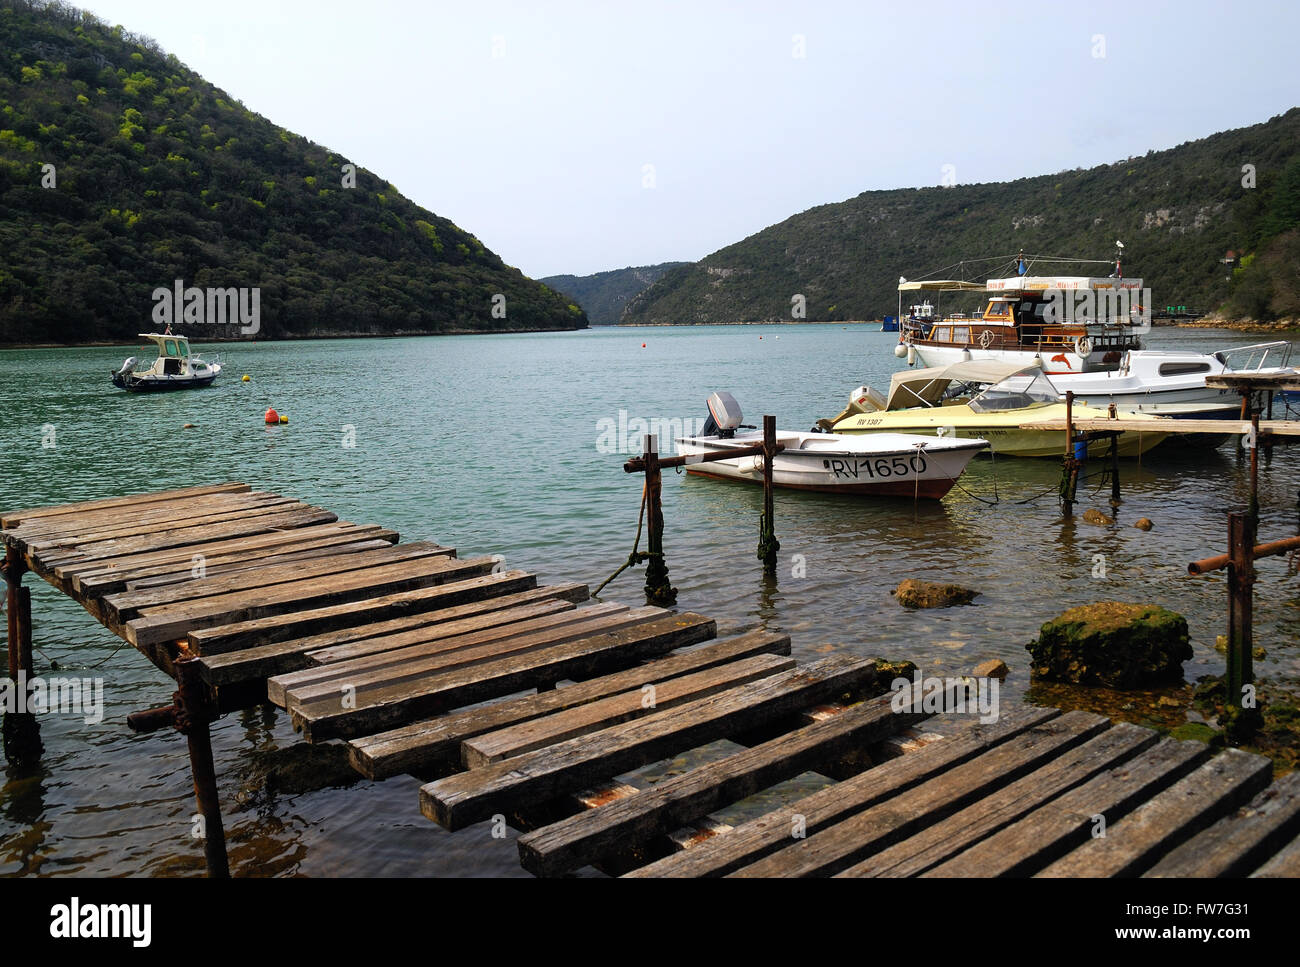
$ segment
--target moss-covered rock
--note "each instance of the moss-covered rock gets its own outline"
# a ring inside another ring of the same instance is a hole
[[[887,688],[897,678],[905,678],[910,680],[917,669],[917,665],[910,661],[905,660],[893,661],[875,657],[876,675],[876,682]]]
[[[1192,740],[1204,742],[1214,749],[1223,748],[1226,744],[1225,736],[1217,730],[1204,723],[1196,722],[1190,722],[1173,729],[1170,733],[1171,737],[1182,740]]]
[[[1192,658],[1187,622],[1183,616],[1158,606],[1113,602],[1103,602],[1074,608],[1043,625],[1038,638],[1026,646],[1032,658],[1032,675],[1058,681],[1123,689],[1130,689],[1182,680],[1182,662]]]
[[[898,603],[910,609],[939,608],[970,604],[978,592],[953,584],[946,584],[914,579],[904,579],[893,592]]]

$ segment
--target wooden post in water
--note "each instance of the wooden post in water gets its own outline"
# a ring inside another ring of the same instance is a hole
[[[1252,648],[1253,644],[1253,606],[1254,554],[1256,535],[1256,518],[1251,514],[1229,513],[1229,545],[1228,582],[1229,602],[1226,682],[1228,703],[1238,709],[1242,707],[1243,687],[1253,682]]]
[[[671,586],[663,553],[663,534],[665,525],[662,509],[662,479],[657,448],[657,435],[647,434],[644,438],[643,458],[645,467],[646,507],[648,531],[648,553],[645,590],[647,604],[663,607],[671,606],[676,600],[676,590]]]
[[[776,452],[776,439],[775,416],[765,415],[763,419],[763,511],[760,520],[760,534],[757,552],[758,558],[763,562],[764,572],[771,576],[775,576],[780,545],[775,536],[774,529],[773,465]]]
[[[1062,492],[1062,505],[1064,516],[1072,516],[1075,499],[1079,465],[1074,453],[1073,401],[1074,397],[1073,391],[1067,391],[1066,396],[1067,411],[1066,418],[1066,446],[1063,471],[1064,476]]]
[[[35,676],[32,654],[32,625],[30,589],[20,586],[27,568],[21,558],[7,556],[3,563],[6,590],[8,673],[16,695],[25,705],[31,682]],[[44,750],[34,712],[16,711],[4,714],[3,729],[3,748],[6,759],[13,766],[20,769],[27,767],[39,760]]]
[[[1258,525],[1259,508],[1258,497],[1258,463],[1259,441],[1259,411],[1252,409],[1251,418],[1252,427],[1250,437],[1250,513],[1256,529]]]
[[[178,660],[175,665],[179,689],[176,695],[176,726],[187,738],[196,800],[201,821],[208,875],[212,878],[229,878],[229,868],[210,737],[210,723],[216,715],[206,687],[201,678],[197,656]]]

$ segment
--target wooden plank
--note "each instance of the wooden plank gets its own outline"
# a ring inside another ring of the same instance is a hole
[[[469,739],[462,744],[462,760],[466,768],[477,768],[659,711],[704,698],[796,667],[794,659],[773,655],[759,655],[666,681],[646,683],[654,689],[652,698],[642,689],[623,693]]]
[[[126,639],[139,647],[184,637],[193,630],[344,603],[421,588],[489,573],[496,562],[490,557],[459,560],[436,557],[388,565],[300,582],[285,583],[265,589],[246,590],[177,604],[164,605],[146,609],[125,625]]]
[[[1103,717],[1075,710],[1031,729],[1015,739],[893,798],[809,835],[729,875],[736,877],[803,876],[828,876],[842,871],[878,849],[882,849],[951,814],[1001,786],[1008,784],[1103,731],[1110,723]],[[794,806],[783,815],[799,812]]]
[[[312,509],[304,511],[262,516],[162,534],[113,540],[78,547],[61,553],[43,552],[37,556],[50,568],[75,561],[80,562],[118,557],[135,553],[181,547],[193,548],[199,550],[216,541],[234,537],[269,533],[336,521],[338,516],[325,510]]]
[[[724,836],[705,842],[682,854],[667,857],[624,875],[631,877],[699,877],[724,875],[770,854],[791,843],[792,815],[799,814],[808,835],[882,802],[887,802],[937,775],[944,774],[1060,715],[1059,710],[1027,706],[1004,712],[995,723],[984,724],[974,723],[957,735],[925,746],[916,752],[886,761],[860,774],[798,800],[787,810],[775,811],[742,824]]]
[[[22,524],[10,531],[13,536],[28,544],[34,541],[53,541],[62,537],[74,537],[146,524],[157,527],[191,518],[276,504],[295,503],[297,499],[263,491],[251,491],[246,493],[216,495],[126,509],[113,509],[65,517],[58,517]]]
[[[361,535],[324,542],[322,546],[306,546],[298,545],[285,549],[273,549],[252,553],[238,559],[215,563],[204,555],[204,575],[209,578],[282,564],[318,560],[332,556],[392,548],[397,542],[390,538],[395,532],[378,531],[373,536]],[[131,578],[120,590],[133,592],[160,588],[194,580],[193,566],[175,571],[175,564],[160,567],[155,574]],[[448,556],[455,556],[454,549],[447,548]]]
[[[307,653],[315,649],[318,642],[346,635],[363,638],[367,628],[382,627],[419,622],[423,624],[454,623],[459,620],[512,621],[522,614],[541,613],[533,609],[568,609],[587,598],[587,587],[583,585],[558,585],[543,587],[427,613],[305,638],[289,640],[200,658],[204,680],[213,686],[229,685],[238,682],[269,678],[273,675],[312,666]]]
[[[1278,877],[1295,878],[1300,878],[1300,835],[1280,849],[1272,858],[1251,875],[1252,878]]]
[[[619,603],[605,603],[592,607],[528,621],[521,624],[536,626],[546,621],[551,627],[538,631],[516,630],[516,626],[503,626],[390,652],[383,652],[352,661],[321,666],[278,677],[268,682],[268,699],[292,707],[337,693],[340,683],[346,682],[358,695],[456,668],[477,664],[631,626],[658,618],[666,613],[663,609],[652,607],[631,610]],[[458,642],[482,637],[486,639],[483,644],[462,647]]]
[[[918,875],[1063,793],[1083,783],[1109,767],[1127,760],[1156,743],[1160,737],[1155,731],[1126,723],[1120,723],[1020,779],[992,793],[969,806],[837,874],[841,877],[906,877]]]
[[[177,536],[191,537],[202,529],[236,521],[250,520],[271,515],[301,512],[313,509],[310,505],[297,500],[280,498],[266,503],[208,514],[203,514],[154,524],[133,521],[83,534],[75,533],[25,541],[20,540],[29,552],[35,554],[72,552],[84,546],[91,547],[112,541],[140,538],[159,541]]]
[[[536,577],[519,570],[509,570],[475,578],[338,605],[315,608],[191,631],[188,635],[188,647],[197,654],[212,655],[312,635],[369,625],[380,621],[424,614],[494,597],[519,593],[536,587]]]
[[[110,591],[120,588],[101,588],[97,579],[117,576],[127,572],[134,573],[154,566],[175,568],[188,566],[194,552],[182,547],[157,551],[148,551],[112,558],[81,561],[71,560],[53,567],[54,575],[80,593],[103,590]],[[357,525],[346,522],[335,522],[283,531],[275,531],[249,537],[239,537],[208,543],[203,552],[209,558],[236,559],[240,556],[260,551],[275,552],[277,548],[287,548],[309,541],[334,537],[350,540],[363,536],[362,532],[381,532],[377,525]]]
[[[447,714],[382,733],[355,738],[349,742],[349,757],[355,769],[374,780],[409,772],[451,771],[459,766],[459,745],[467,738],[626,691],[641,689],[644,684],[663,681],[757,654],[790,654],[790,636],[756,630],[734,638],[704,645],[650,661],[630,669],[548,691]]]
[[[106,614],[116,621],[122,622],[137,616],[145,609],[165,604],[192,601],[251,588],[264,588],[405,561],[454,557],[454,549],[429,542],[416,542],[368,551],[335,553],[321,560],[280,564],[268,564],[248,570],[190,580],[181,584],[137,591],[126,591],[104,597],[101,604]]]
[[[126,507],[132,505],[179,499],[207,494],[246,492],[251,490],[251,486],[238,482],[228,482],[223,484],[199,486],[136,494],[119,497],[96,499],[72,503],[4,512],[0,517],[0,527],[11,528],[25,520],[78,513],[82,511],[112,507]]]
[[[799,668],[597,732],[427,784],[420,789],[420,806],[425,815],[451,830],[462,828],[522,801],[541,801],[590,786],[593,782],[758,725],[805,706],[863,686],[875,677],[875,664],[868,660],[834,655]]]
[[[1209,748],[1203,743],[1163,739],[1150,749],[1035,810],[1027,816],[921,875],[928,877],[966,877],[1029,876],[1089,838],[1098,827],[1096,817],[1103,816],[1111,823],[1182,778],[1210,757]]]
[[[295,708],[291,713],[292,722],[311,741],[345,738],[386,730],[451,709],[569,678],[594,675],[609,669],[622,669],[639,660],[714,637],[716,622],[690,611],[632,627],[480,665],[458,669],[360,697],[354,710],[341,708],[338,699]]]
[[[1271,760],[1234,749],[1228,749],[1116,822],[1107,824],[1104,837],[1090,839],[1036,875],[1052,877],[1134,876],[1144,871],[1166,853],[1225,814],[1237,808],[1265,787],[1271,777]]]
[[[628,797],[566,819],[520,837],[518,844],[522,865],[537,876],[553,876],[597,861],[603,855],[694,821],[720,806],[739,801],[765,788],[814,769],[824,760],[881,740],[928,716],[921,712],[895,713],[890,694],[851,707],[840,714],[809,724],[793,732],[655,784]]]
[[[1142,875],[1148,877],[1234,877],[1247,875],[1300,832],[1300,773],[1291,773],[1276,781],[1247,805],[1222,819],[1176,848]]]

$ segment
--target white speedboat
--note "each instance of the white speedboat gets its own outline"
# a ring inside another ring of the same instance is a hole
[[[140,338],[153,341],[159,356],[148,365],[142,365],[134,356],[126,359],[120,369],[112,373],[113,385],[130,392],[147,392],[199,388],[211,385],[223,369],[217,360],[207,361],[196,355],[191,354],[187,338],[169,333],[139,334]]]
[[[876,496],[940,499],[949,491],[977,453],[990,445],[980,439],[948,439],[899,433],[848,436],[833,433],[777,431],[776,441],[786,448],[774,456],[772,470],[774,486],[820,492]],[[762,456],[749,456],[692,463],[689,457],[762,444],[762,431],[741,425],[741,411],[730,393],[714,393],[709,399],[710,416],[703,435],[676,439],[677,453],[688,457],[685,470],[690,474],[761,483],[763,478]]]

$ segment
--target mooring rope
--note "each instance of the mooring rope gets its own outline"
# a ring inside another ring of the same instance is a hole
[[[627,568],[638,565],[652,558],[657,556],[662,558],[662,554],[656,554],[649,552],[640,552],[638,549],[644,521],[647,498],[648,482],[643,484],[642,500],[638,519],[636,535],[633,548],[626,561],[601,584],[593,593],[593,597],[597,595]]]

